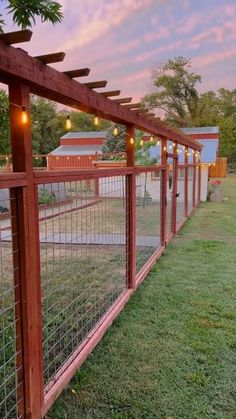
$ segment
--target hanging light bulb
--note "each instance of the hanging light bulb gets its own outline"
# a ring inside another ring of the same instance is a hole
[[[143,139],[141,139],[140,144],[142,147],[144,143]]]
[[[160,145],[160,141],[158,139],[157,143],[158,147]]]
[[[150,141],[153,142],[154,140],[153,136],[151,134],[150,139]]]
[[[164,146],[163,150],[166,151],[166,146]]]
[[[28,121],[28,117],[27,112],[25,107],[22,107],[22,111],[21,118],[23,124],[27,124]]]
[[[96,116],[94,118],[94,125],[97,126],[99,125],[99,118],[100,117]]]
[[[133,146],[134,142],[134,138],[132,136],[130,139],[130,144],[132,144]]]
[[[119,132],[117,127],[116,124],[113,131],[113,135],[116,136],[117,136]]]
[[[70,130],[72,126],[71,121],[70,115],[68,115],[66,121],[65,126],[66,130]]]

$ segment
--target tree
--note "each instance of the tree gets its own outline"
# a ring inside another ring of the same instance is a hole
[[[106,133],[105,142],[103,147],[102,150],[103,153],[114,153],[125,152],[125,148],[126,130],[125,126],[121,125],[117,125],[118,131],[118,135],[114,135],[113,131],[114,131],[115,126],[113,123],[108,129]]]
[[[31,100],[31,116],[32,134],[33,154],[47,154],[57,147],[59,146],[59,142],[60,138],[65,132],[64,126],[66,117],[64,113],[58,113],[57,107],[54,103],[44,99],[33,96]]]
[[[193,124],[197,116],[198,110],[198,102],[199,96],[196,85],[201,82],[201,76],[190,71],[191,64],[191,60],[181,57],[168,60],[153,70],[152,79],[153,84],[152,91],[142,99],[142,105],[151,109],[157,109],[164,111],[166,119],[170,122],[178,126],[187,126]]]
[[[0,154],[8,154],[11,152],[10,139],[10,131],[9,112],[9,108],[8,97],[5,91],[4,90],[0,90],[0,128],[1,126],[0,133]]]
[[[35,23],[35,19],[38,15],[40,17],[42,22],[48,21],[54,24],[62,21],[63,17],[61,10],[62,6],[56,1],[48,0],[8,0],[5,9],[8,13],[12,15],[13,22],[22,29],[30,28]],[[3,33],[5,22],[1,14],[0,15],[0,33]],[[5,0],[0,0],[1,1]]]
[[[103,120],[99,120],[99,123],[97,127],[94,123],[94,116],[86,113],[84,112],[77,112],[73,111],[70,113],[72,126],[73,131],[98,131],[105,130],[109,128],[111,124],[109,121]]]

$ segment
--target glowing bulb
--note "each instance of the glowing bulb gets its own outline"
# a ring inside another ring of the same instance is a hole
[[[59,157],[57,155],[56,160],[59,160]]]
[[[175,141],[173,144],[173,147],[177,146],[176,145]]]
[[[143,146],[144,142],[143,139],[140,141],[140,145]]]
[[[160,141],[158,139],[157,143],[158,147],[160,145]]]
[[[150,141],[153,142],[154,140],[154,139],[152,135],[151,134]]]
[[[170,144],[169,147],[170,151],[172,148],[172,146]]]
[[[28,116],[26,110],[26,108],[24,107],[22,108],[22,112],[21,119],[23,124],[27,124],[28,120]]]
[[[132,136],[130,139],[130,144],[132,144],[133,146],[134,142],[134,138]]]
[[[118,129],[117,126],[115,126],[113,131],[113,135],[116,136],[117,136],[119,132],[118,133]]]
[[[166,151],[166,146],[164,146],[163,150]]]
[[[66,130],[70,130],[72,126],[71,122],[70,115],[68,115],[66,121],[65,126]]]
[[[94,119],[94,125],[97,126],[99,125],[99,120],[98,116],[95,116]]]

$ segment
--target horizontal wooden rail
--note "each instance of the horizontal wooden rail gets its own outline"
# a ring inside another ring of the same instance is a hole
[[[24,186],[27,184],[26,175],[24,172],[16,172],[14,173],[1,173],[0,176],[0,189],[18,187]]]
[[[77,170],[73,169],[64,171],[65,172],[59,171],[54,171],[56,170],[51,171],[41,172],[34,171],[34,184],[40,184],[58,182],[63,182],[79,180],[96,179],[104,177],[122,176],[127,175],[133,173],[133,168],[117,168],[113,169],[107,168],[105,169],[91,169]]]

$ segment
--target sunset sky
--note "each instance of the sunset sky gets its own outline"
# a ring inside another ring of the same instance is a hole
[[[120,88],[123,96],[133,96],[135,100],[143,96],[150,88],[150,69],[156,64],[166,59],[181,56],[192,58],[193,70],[202,75],[202,81],[201,90],[215,90],[221,87],[232,89],[236,87],[235,73],[236,63],[236,0],[97,0],[62,0],[64,15],[64,22],[54,27],[50,24],[42,24],[38,21],[31,43],[20,46],[34,55],[59,51],[66,51],[66,57],[63,63],[54,66],[59,69],[64,70],[86,67],[91,67],[91,72],[88,81],[104,79],[109,81],[107,89]],[[9,21],[5,30],[13,30]],[[3,10],[4,1],[0,6]]]

